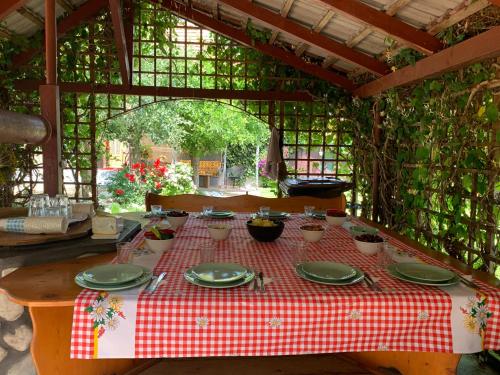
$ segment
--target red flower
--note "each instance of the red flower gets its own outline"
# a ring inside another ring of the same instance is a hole
[[[125,176],[129,181],[133,183],[134,181],[135,183],[135,175],[127,173],[126,172]]]
[[[162,185],[161,182],[156,182],[155,185],[156,189],[161,189]]]
[[[164,175],[166,173],[167,169],[165,166],[162,166],[158,168],[158,170],[160,174],[160,175]]]
[[[140,163],[136,163],[132,164],[132,169],[139,169],[141,165]]]
[[[116,189],[115,191],[116,195],[119,195],[120,196],[124,195],[124,190],[120,189]]]
[[[158,169],[161,163],[160,159],[158,159],[154,162],[154,166],[157,170]]]

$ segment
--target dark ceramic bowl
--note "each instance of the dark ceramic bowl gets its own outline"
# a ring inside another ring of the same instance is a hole
[[[247,227],[248,231],[252,237],[256,240],[260,242],[271,242],[279,238],[282,233],[284,229],[284,222],[276,220],[274,222],[279,225],[270,227],[265,227],[252,225],[250,220],[247,223]]]

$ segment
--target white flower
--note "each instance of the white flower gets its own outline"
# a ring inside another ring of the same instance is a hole
[[[196,323],[199,327],[204,328],[208,326],[209,325],[209,321],[208,318],[204,317],[197,317],[196,319]]]
[[[100,321],[106,319],[106,315],[108,307],[107,302],[104,300],[100,301],[96,300],[92,305],[92,310],[90,313],[91,317],[96,321]]]
[[[118,320],[117,316],[113,316],[113,317],[109,319],[106,323],[107,328],[112,331],[116,329],[117,328],[119,324],[119,320]]]
[[[277,317],[270,319],[268,323],[270,327],[275,328],[280,327],[282,323],[282,320],[279,318],[275,318]]]
[[[429,313],[426,311],[419,311],[417,317],[418,320],[427,320],[429,317]]]
[[[476,309],[476,319],[478,324],[482,327],[486,326],[487,320],[488,319],[487,315],[489,311],[488,310],[485,304],[482,306],[477,306]]]
[[[348,315],[350,319],[355,320],[360,319],[362,315],[361,311],[357,310],[354,310],[350,311],[349,315]]]

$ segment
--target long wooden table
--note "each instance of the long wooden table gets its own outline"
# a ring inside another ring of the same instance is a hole
[[[124,359],[70,360],[70,342],[73,306],[75,299],[82,289],[73,282],[74,277],[78,272],[97,264],[107,263],[114,257],[113,253],[86,258],[26,267],[18,270],[0,280],[0,290],[15,302],[28,307],[33,322],[34,332],[31,350],[36,369],[40,375],[50,374],[99,375],[124,374],[129,370],[144,364],[146,360]],[[394,368],[405,374],[415,375],[424,373],[447,374],[454,374],[461,355],[444,353],[384,352],[364,352],[362,353],[345,353],[371,369]],[[414,242],[385,229],[380,228],[385,232],[422,251],[463,271],[467,271],[467,267],[454,259],[434,252]],[[474,272],[475,277],[498,287],[500,283],[493,277],[481,272]],[[304,357],[304,366],[307,366],[307,357]],[[369,225],[378,226],[370,221]]]

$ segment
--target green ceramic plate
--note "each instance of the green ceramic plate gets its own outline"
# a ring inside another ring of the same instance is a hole
[[[302,271],[303,271],[310,276],[325,280],[345,280],[353,277],[356,275],[356,271],[351,267],[347,265],[339,263],[327,261],[318,261],[312,262],[302,263]]]
[[[233,217],[234,215],[234,213],[230,211],[212,211],[210,215],[209,216],[213,218],[226,218]]]
[[[75,279],[75,283],[80,286],[84,288],[95,290],[106,291],[116,291],[128,289],[136,287],[142,285],[151,280],[152,276],[152,271],[144,267],[141,267],[142,271],[142,275],[138,278],[132,281],[125,283],[101,285],[103,284],[96,284],[86,281],[84,277],[82,272],[76,275]]]
[[[327,280],[318,278],[310,275],[303,271],[301,263],[295,267],[297,275],[302,278],[308,281],[321,284],[328,285],[334,285],[338,286],[347,285],[351,285],[359,282],[364,279],[364,274],[360,269],[354,268],[355,272],[355,276],[348,279],[340,280]]]
[[[314,211],[313,213],[313,217],[316,219],[320,219],[324,220],[326,217],[326,211]]]
[[[290,214],[286,212],[278,211],[270,211],[269,214],[269,218],[272,219],[285,219],[290,217]]]
[[[246,275],[247,269],[237,264],[233,263],[205,263],[197,265],[191,268],[191,272],[199,279],[203,281],[214,283],[229,282],[241,279]]]
[[[444,282],[450,280],[457,275],[453,272],[443,268],[431,265],[419,263],[400,263],[396,265],[395,270],[399,273],[406,277],[420,281],[439,282]]]
[[[366,234],[370,234],[374,235],[378,234],[379,230],[378,229],[364,226],[351,226],[349,229],[350,233],[354,236],[356,236]]]
[[[461,280],[456,276],[448,281],[442,282],[435,282],[423,281],[412,279],[401,274],[396,270],[396,266],[399,264],[392,264],[387,267],[387,270],[390,275],[394,277],[403,281],[404,281],[421,285],[434,286],[450,286],[455,284],[459,282]]]
[[[245,274],[243,278],[238,279],[234,281],[222,283],[216,283],[208,282],[198,279],[191,269],[188,269],[184,274],[185,279],[192,284],[203,287],[217,289],[234,288],[248,283],[253,280],[255,276],[254,272],[249,271]]]
[[[138,278],[143,274],[143,268],[139,266],[131,264],[107,264],[94,267],[90,269],[83,271],[83,278],[87,281],[96,284],[104,285],[109,284],[116,284],[129,282]]]

